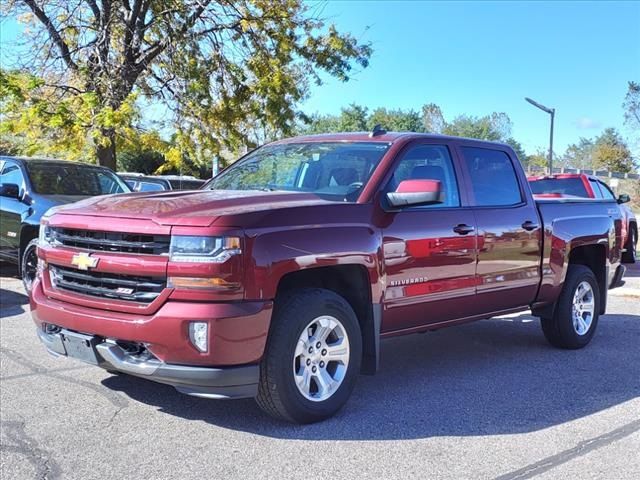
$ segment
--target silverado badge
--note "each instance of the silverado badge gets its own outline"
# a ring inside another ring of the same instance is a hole
[[[99,258],[91,257],[89,253],[84,252],[80,252],[72,257],[71,263],[75,266],[80,270],[87,270],[90,268],[95,268],[99,262]]]

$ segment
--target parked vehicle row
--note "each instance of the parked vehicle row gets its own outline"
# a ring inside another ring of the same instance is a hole
[[[370,134],[337,134],[286,139],[261,147],[229,167],[198,191],[179,193],[139,193],[91,198],[58,209],[41,218],[38,273],[29,299],[39,338],[51,353],[78,359],[108,369],[175,386],[182,393],[208,398],[254,398],[272,416],[304,424],[332,416],[348,400],[358,375],[377,371],[381,338],[426,331],[528,309],[541,318],[542,332],[554,347],[577,349],[588,345],[606,308],[608,289],[618,285],[622,276],[623,218],[615,199],[551,198],[535,200],[515,152],[507,145],[444,136],[387,133],[377,129]]]
[[[41,216],[51,208],[94,196],[141,191],[186,190],[199,188],[206,182],[193,177],[172,175],[162,176],[118,175],[106,168],[78,162],[35,158],[0,156],[0,260],[4,260],[17,264],[26,292],[30,291],[37,267],[36,247]]]
[[[193,190],[201,188],[206,181],[190,176],[167,175],[151,176],[126,172],[118,172],[118,174],[129,186],[133,191],[138,192],[164,191],[173,190]]]

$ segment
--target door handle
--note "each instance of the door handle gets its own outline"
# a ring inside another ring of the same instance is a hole
[[[538,224],[531,221],[525,221],[522,225],[522,227],[524,230],[531,231],[535,230],[539,228],[539,226]]]
[[[461,235],[466,235],[473,232],[475,229],[474,227],[464,224],[459,224],[453,228],[453,231]]]

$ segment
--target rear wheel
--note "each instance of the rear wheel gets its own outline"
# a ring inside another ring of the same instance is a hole
[[[38,239],[36,238],[30,241],[25,248],[22,255],[20,272],[22,281],[27,294],[30,294],[32,289],[33,283],[36,277],[37,271],[37,264],[38,260],[37,255],[37,251]]]
[[[310,423],[323,420],[333,415],[345,404],[351,393],[360,369],[362,350],[361,334],[357,318],[349,303],[342,297],[331,291],[320,289],[301,289],[277,304],[266,352],[260,370],[260,382],[257,403],[265,412],[274,417],[297,423]]]
[[[626,251],[623,253],[622,258],[623,263],[635,263],[637,259],[636,256],[637,256],[636,252],[637,248],[638,235],[635,228],[630,228],[627,243],[625,247]]]
[[[594,273],[588,268],[582,265],[569,265],[563,288],[554,310],[554,315],[550,318],[542,318],[541,322],[544,335],[551,344],[559,348],[572,349],[578,349],[587,345],[591,340],[595,332],[599,318],[600,306],[600,298],[599,287]]]

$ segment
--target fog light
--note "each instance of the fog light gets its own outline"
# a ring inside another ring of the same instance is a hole
[[[189,325],[189,335],[191,343],[201,352],[206,353],[208,349],[208,323],[204,322],[191,322]]]

